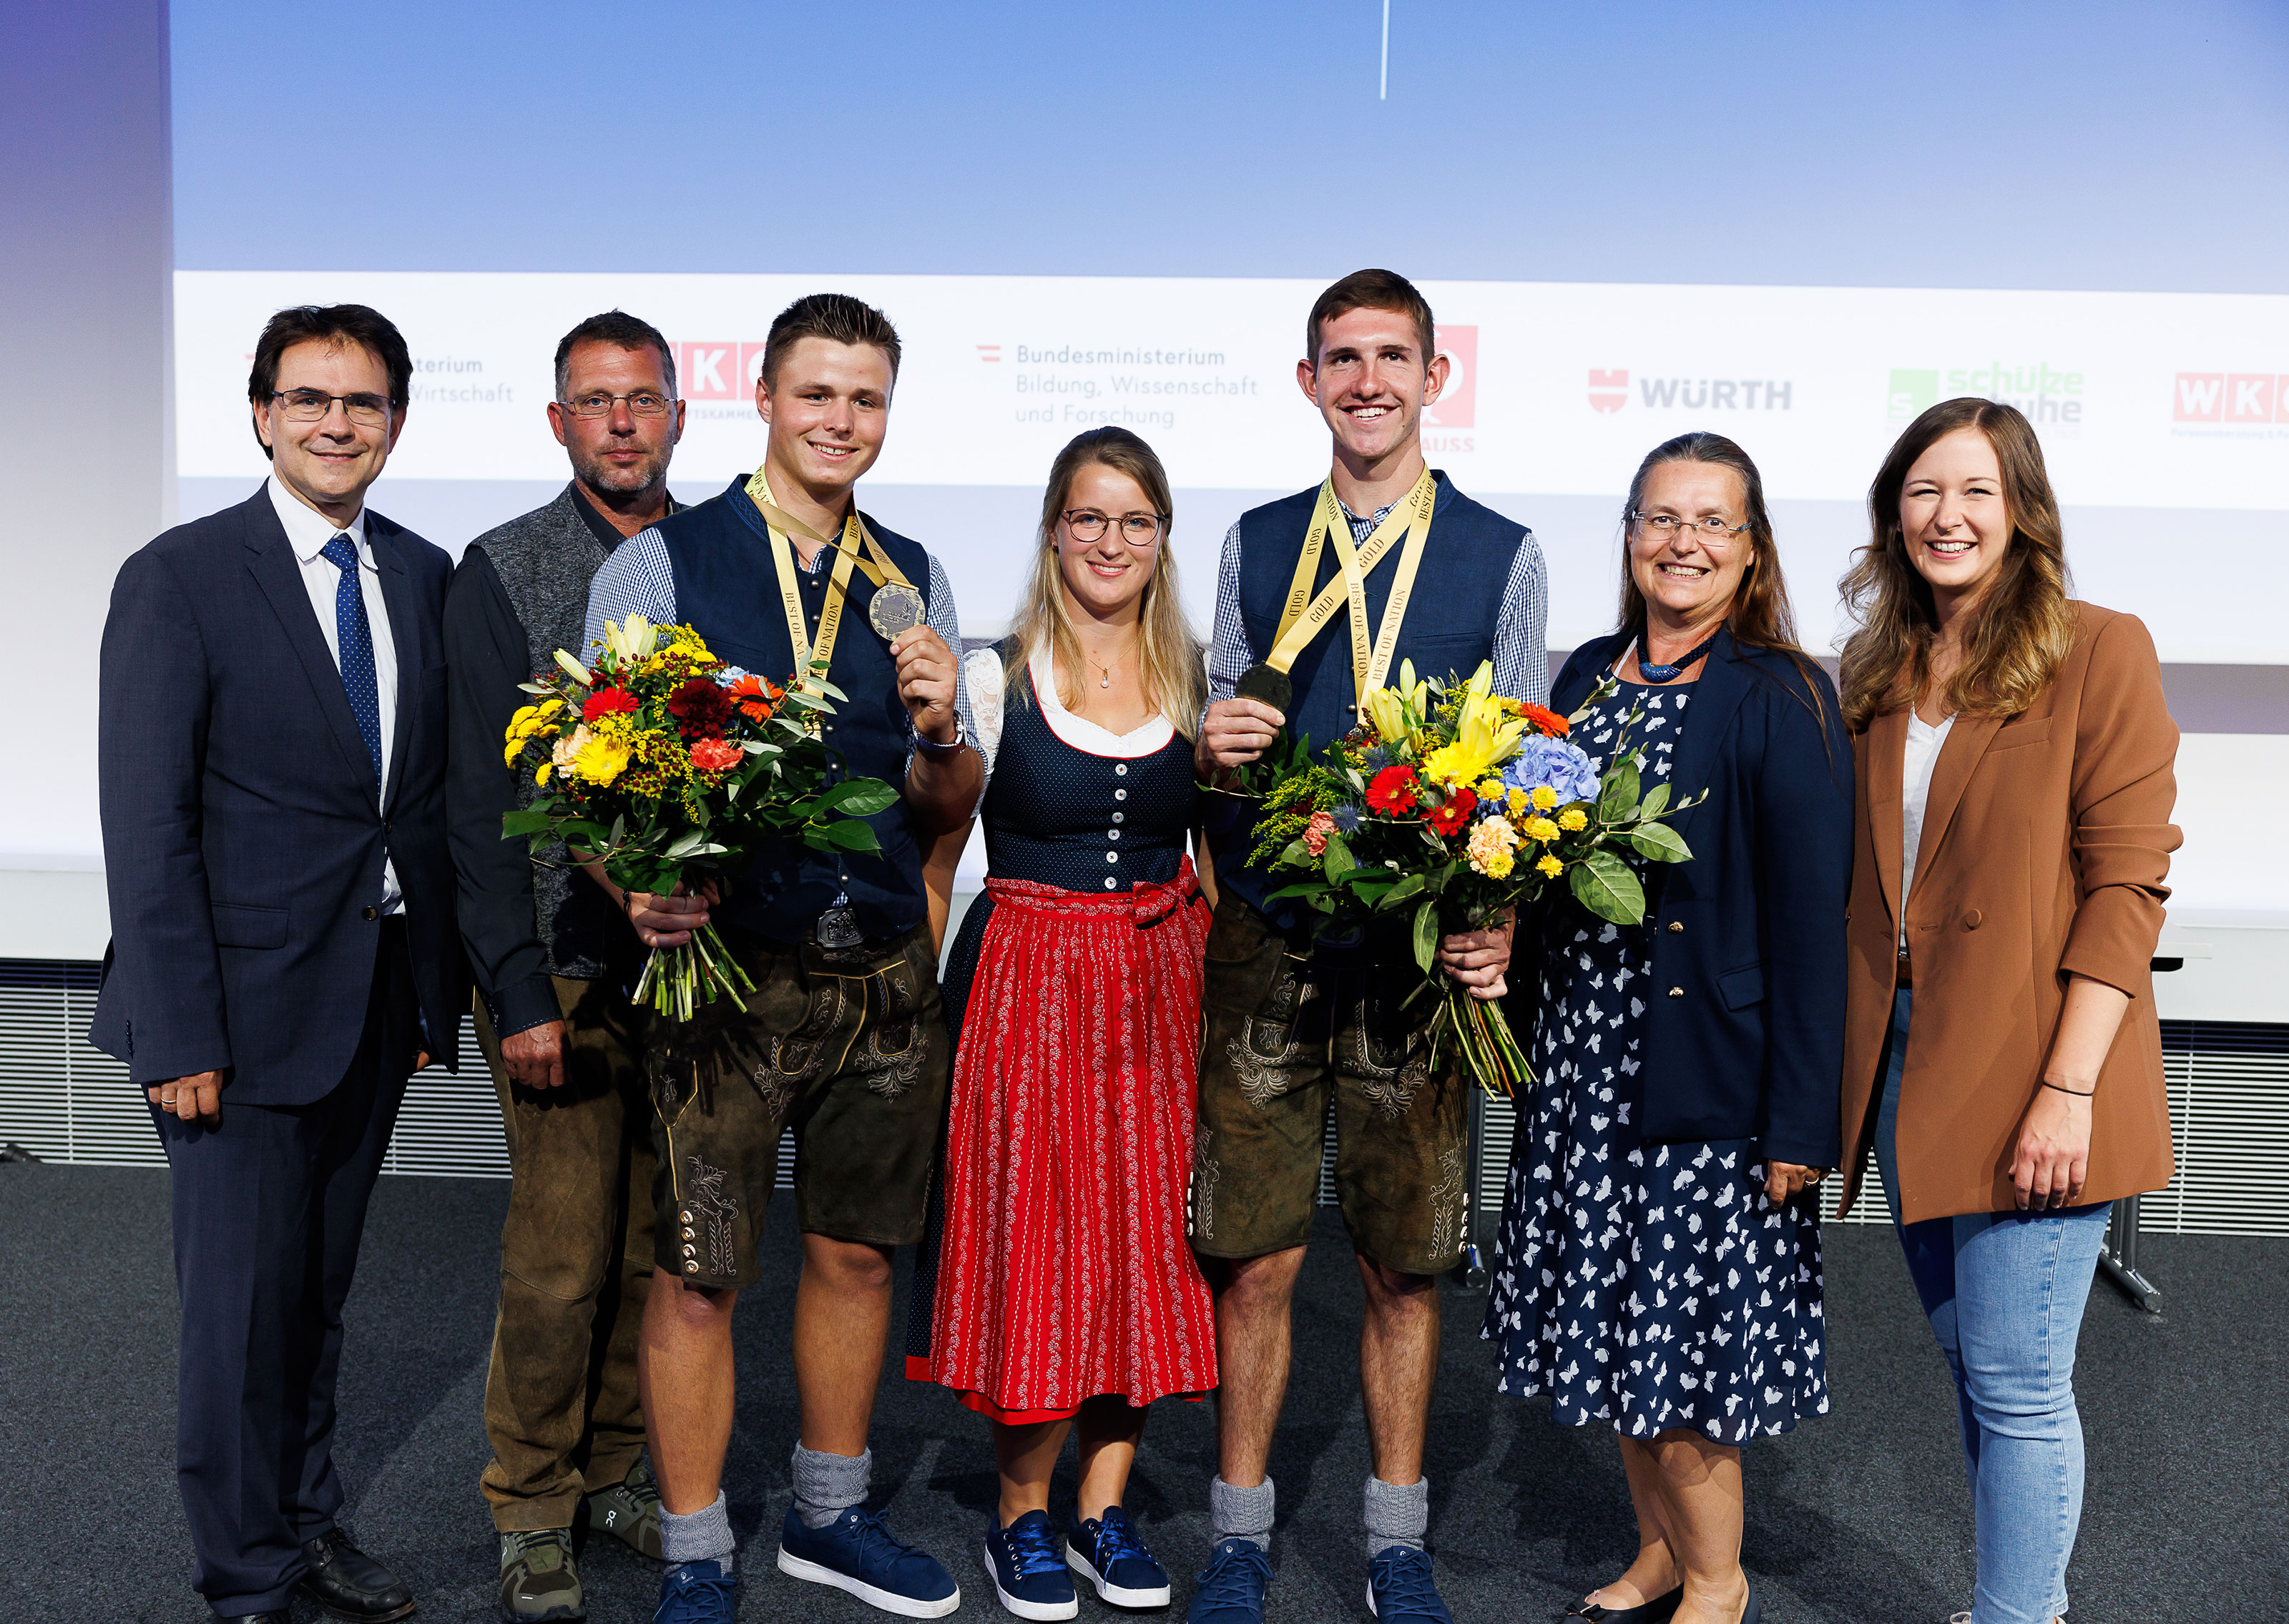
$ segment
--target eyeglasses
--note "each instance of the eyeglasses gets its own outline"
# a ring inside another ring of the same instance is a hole
[[[1114,521],[1095,510],[1080,509],[1065,512],[1062,516],[1069,533],[1077,540],[1089,545],[1101,541]],[[1160,535],[1163,521],[1159,515],[1134,513],[1123,515],[1118,521],[1122,539],[1134,548],[1153,545]]]
[[[335,395],[311,389],[275,390],[269,398],[283,402],[283,416],[290,421],[317,422],[328,417],[335,402],[341,402],[349,423],[361,427],[379,427],[387,422],[391,404],[384,395],[368,393]]]
[[[610,415],[617,404],[625,402],[632,414],[638,417],[657,417],[665,414],[672,403],[659,394],[649,390],[624,394],[614,394],[602,392],[591,392],[571,401],[560,401],[559,404],[575,416],[585,418],[602,418]]]
[[[1736,526],[1727,524],[1721,517],[1711,516],[1697,521],[1688,521],[1666,513],[1648,513],[1631,509],[1628,516],[1645,528],[1659,540],[1671,540],[1682,530],[1693,531],[1711,539],[1719,539],[1746,531],[1750,527],[1745,523]]]

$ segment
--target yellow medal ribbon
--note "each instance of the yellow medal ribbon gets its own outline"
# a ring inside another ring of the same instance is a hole
[[[1349,604],[1355,698],[1362,705],[1367,693],[1384,685],[1426,542],[1435,506],[1436,482],[1427,466],[1406,498],[1394,506],[1365,545],[1355,548],[1331,478],[1323,483],[1289,590],[1273,646],[1264,664],[1284,674],[1335,615],[1338,604]],[[1404,533],[1406,542],[1379,625],[1370,643],[1365,593],[1365,579]],[[1332,539],[1340,571],[1315,597],[1310,594],[1323,548]]]
[[[888,583],[912,589],[911,583],[861,521],[854,500],[846,516],[840,542],[833,542],[778,507],[772,499],[764,468],[759,467],[747,482],[745,490],[766,521],[799,678],[815,670],[823,676],[830,665],[843,613],[849,581],[855,567],[879,590]],[[824,545],[835,545],[837,552],[816,640],[810,638],[798,586],[802,577],[795,565],[788,536],[790,532]]]

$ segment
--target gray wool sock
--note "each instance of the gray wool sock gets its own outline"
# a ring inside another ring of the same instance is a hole
[[[660,1519],[663,1557],[670,1575],[685,1564],[707,1559],[720,1560],[727,1575],[731,1571],[736,1542],[728,1517],[728,1504],[724,1494],[721,1490],[712,1503],[697,1513],[680,1515],[661,1509]]]
[[[1366,1481],[1363,1521],[1366,1536],[1367,1556],[1370,1561],[1383,1551],[1395,1545],[1424,1549],[1428,1517],[1429,1481],[1426,1476],[1408,1485],[1393,1485],[1371,1475]]]
[[[1210,1485],[1210,1508],[1213,1542],[1219,1544],[1229,1539],[1245,1539],[1268,1552],[1274,1516],[1274,1483],[1268,1474],[1258,1486],[1235,1487],[1216,1476]]]
[[[806,1526],[816,1529],[832,1524],[846,1509],[865,1503],[871,1486],[872,1449],[855,1458],[810,1450],[797,1444],[792,1459],[795,1511]]]

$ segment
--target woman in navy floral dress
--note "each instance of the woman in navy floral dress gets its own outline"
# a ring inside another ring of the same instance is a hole
[[[1755,466],[1728,440],[1690,434],[1649,455],[1631,491],[1621,632],[1576,650],[1552,690],[1559,710],[1589,702],[1571,736],[1601,771],[1623,751],[1636,758],[1643,784],[1671,783],[1678,801],[1708,792],[1709,800],[1671,820],[1695,852],[1685,865],[1644,864],[1645,922],[1616,926],[1565,902],[1543,913],[1532,1097],[1521,1101],[1484,1334],[1496,1344],[1503,1391],[1551,1397],[1553,1421],[1615,1429],[1640,1530],[1638,1559],[1569,1614],[1613,1624],[1741,1624],[1760,1612],[1741,1566],[1741,1446],[1827,1411],[1816,1181],[1835,1162],[1843,996],[1843,909],[1850,867],[1850,752],[1828,679],[1798,651]]]

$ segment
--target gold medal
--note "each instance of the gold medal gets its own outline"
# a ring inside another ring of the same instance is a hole
[[[889,643],[906,631],[924,623],[926,605],[921,593],[908,584],[889,581],[874,592],[868,607],[868,619],[873,629]]]

